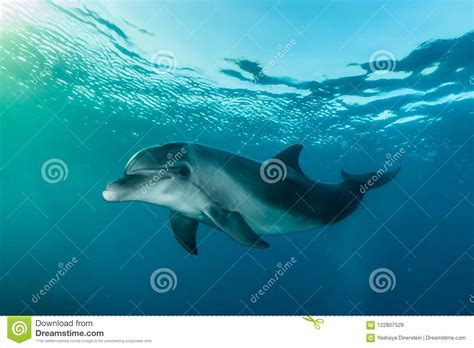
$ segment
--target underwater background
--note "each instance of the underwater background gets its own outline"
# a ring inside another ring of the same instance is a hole
[[[150,1],[86,2],[72,1],[22,2],[2,1],[0,60],[0,314],[319,314],[323,315],[396,314],[470,314],[474,311],[473,156],[474,65],[473,3],[469,1],[296,1],[204,1],[154,2]],[[264,161],[293,143],[304,144],[300,165],[309,177],[324,182],[339,182],[341,169],[357,173],[379,170],[388,160],[403,168],[394,183],[369,192],[357,212],[335,225],[289,235],[264,238],[272,245],[269,249],[249,249],[202,224],[198,232],[199,256],[193,258],[178,244],[170,230],[168,209],[139,202],[109,204],[100,195],[106,184],[120,176],[129,158],[143,147],[174,141],[198,142]]]

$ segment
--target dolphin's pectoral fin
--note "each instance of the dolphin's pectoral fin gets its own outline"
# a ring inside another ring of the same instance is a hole
[[[173,232],[177,240],[189,253],[193,255],[197,255],[198,253],[196,241],[196,234],[198,225],[198,221],[185,217],[174,211],[171,211],[170,220]]]
[[[275,156],[272,158],[281,160],[286,166],[292,168],[298,172],[302,174],[304,174],[299,164],[299,157],[301,152],[303,148],[303,145],[299,144],[295,144],[288,147],[284,150],[275,155]]]
[[[203,210],[204,214],[206,214],[213,223],[233,239],[238,242],[249,247],[268,248],[270,245],[258,236],[251,228],[239,213],[226,210],[223,209],[217,205],[213,204],[206,206]]]

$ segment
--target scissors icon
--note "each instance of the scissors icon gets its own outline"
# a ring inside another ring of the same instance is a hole
[[[317,319],[315,319],[308,315],[309,316],[303,317],[304,320],[309,321],[313,323],[315,329],[319,330],[321,327],[321,325],[319,325],[324,323],[324,320],[319,318]]]

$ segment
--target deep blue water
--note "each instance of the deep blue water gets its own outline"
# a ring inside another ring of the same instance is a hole
[[[5,314],[254,314],[472,314],[474,288],[473,177],[474,32],[421,42],[404,56],[394,57],[389,42],[379,51],[380,60],[354,63],[359,73],[340,77],[304,80],[273,73],[272,67],[293,49],[291,40],[282,44],[267,63],[236,54],[222,57],[222,64],[211,72],[223,80],[216,80],[196,66],[180,64],[174,53],[163,49],[150,57],[143,54],[128,32],[138,32],[142,40],[159,42],[158,35],[122,19],[118,20],[81,3],[60,4],[44,3],[5,5],[1,30],[0,63],[0,107],[1,119],[0,158],[0,313]],[[174,141],[199,142],[263,161],[292,144],[303,143],[301,166],[310,178],[327,182],[340,182],[340,169],[361,173],[378,170],[388,158],[403,151],[396,164],[403,167],[395,182],[369,192],[357,212],[335,225],[289,235],[264,238],[272,245],[269,249],[249,249],[236,243],[222,233],[201,225],[198,233],[199,257],[189,256],[171,234],[166,208],[138,202],[115,204],[106,203],[100,194],[108,182],[120,176],[129,157],[144,147]],[[168,268],[176,274],[175,288],[165,293],[154,292],[149,278],[158,268]],[[392,287],[379,294],[368,283],[372,271],[383,267],[393,272]],[[50,184],[40,170],[49,159],[62,159],[63,180]],[[270,281],[282,265],[293,259],[297,261],[275,282]],[[59,278],[42,296],[36,296],[52,278]],[[56,276],[74,257],[76,261],[64,275]],[[251,296],[265,287],[265,293],[256,302]]]

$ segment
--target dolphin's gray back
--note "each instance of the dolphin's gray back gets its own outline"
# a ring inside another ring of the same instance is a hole
[[[206,195],[227,210],[239,212],[254,223],[252,227],[260,228],[260,233],[269,228],[275,229],[274,233],[285,233],[305,229],[322,224],[333,224],[345,218],[358,207],[365,192],[361,192],[361,185],[378,173],[368,173],[360,175],[351,175],[343,171],[343,181],[336,184],[319,183],[306,176],[299,167],[287,166],[287,175],[285,179],[274,183],[264,181],[260,174],[261,163],[234,153],[195,144],[194,149],[197,161],[193,164],[199,169],[198,184]],[[385,173],[372,188],[381,186],[392,180],[398,173],[399,169]],[[298,158],[287,158],[289,164],[297,163]]]
[[[274,183],[269,183],[263,180],[260,174],[261,163],[233,153],[204,146],[199,144],[196,148],[196,157],[206,159],[197,161],[194,165],[199,167],[199,184],[207,195],[220,204],[227,210],[240,211],[247,209],[264,210],[269,208],[274,210],[279,219],[294,217],[300,219],[302,224],[313,224],[324,223],[334,217],[332,211],[345,203],[349,197],[346,190],[340,191],[340,185],[335,185],[318,183],[304,175],[288,167],[288,174],[284,180]]]

